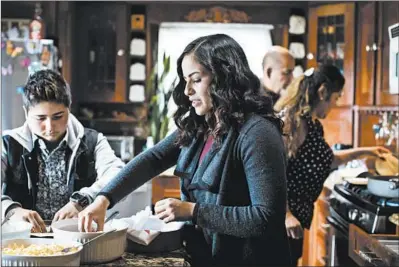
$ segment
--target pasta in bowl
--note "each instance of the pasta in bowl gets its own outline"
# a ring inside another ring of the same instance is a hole
[[[57,240],[44,238],[34,238],[32,239],[17,239],[3,240],[2,245],[2,266],[80,266],[80,255],[83,248],[82,244],[78,242]],[[62,252],[63,249],[68,247],[73,247],[69,252]]]
[[[2,248],[3,255],[8,255],[31,256],[46,256],[63,255],[68,254],[62,251],[69,246],[57,244],[33,244],[27,245],[21,244],[14,243]],[[78,252],[78,247],[73,247],[68,253]]]

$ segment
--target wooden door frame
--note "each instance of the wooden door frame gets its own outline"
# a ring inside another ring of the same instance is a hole
[[[355,57],[355,43],[353,40],[355,32],[355,3],[345,3],[341,4],[334,4],[315,7],[310,8],[308,22],[309,27],[308,40],[308,51],[314,55],[313,59],[307,59],[307,67],[317,67],[316,54],[317,56],[317,17],[324,16],[345,15],[345,49],[344,53],[345,57],[344,62],[345,80],[344,92],[346,93],[341,101],[345,100],[345,104],[340,106],[349,106],[353,105],[354,99],[354,95],[355,67],[354,61]]]

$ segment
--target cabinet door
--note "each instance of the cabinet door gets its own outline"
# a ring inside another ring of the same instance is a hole
[[[325,139],[330,146],[336,143],[351,144],[353,143],[353,131],[352,127],[353,123],[353,113],[351,107],[338,107],[332,108],[326,119],[321,120],[324,130],[324,135]]]
[[[377,24],[376,15],[376,2],[358,2],[358,36],[357,48],[358,54],[356,62],[357,62],[357,72],[355,101],[357,105],[374,105],[374,92],[375,84],[376,62],[376,53],[377,49],[376,40],[376,22]]]
[[[78,2],[77,7],[76,42],[77,58],[76,62],[78,91],[80,95],[79,99],[88,102],[124,102],[126,98],[127,76],[127,59],[126,55],[127,45],[127,30],[128,24],[127,9],[125,4],[113,3]]]
[[[325,5],[309,9],[309,28],[308,43],[309,51],[313,56],[308,57],[308,67],[317,67],[318,64],[329,63],[333,64],[341,70],[344,75],[346,80],[343,95],[336,105],[343,106],[353,105],[354,71],[354,3],[340,4]]]
[[[389,57],[390,41],[388,33],[388,27],[394,24],[399,22],[399,2],[395,1],[385,1],[383,2],[378,2],[378,38],[379,42],[377,56],[378,54],[377,79],[377,105],[395,105],[395,106],[399,104],[399,98],[398,94],[389,94]]]

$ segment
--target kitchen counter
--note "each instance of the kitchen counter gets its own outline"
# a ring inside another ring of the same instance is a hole
[[[102,264],[88,265],[80,265],[85,267],[98,266],[106,267],[111,266],[145,266],[191,266],[188,262],[184,260],[184,250],[172,251],[174,252],[162,253],[140,254],[125,252],[122,257],[111,262]]]

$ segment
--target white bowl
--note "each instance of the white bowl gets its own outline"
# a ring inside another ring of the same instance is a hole
[[[84,246],[81,256],[81,263],[88,264],[109,262],[118,258],[121,257],[125,250],[126,244],[126,237],[128,224],[119,220],[112,220],[104,226],[104,231],[108,231],[115,228],[117,229],[116,231],[108,234]],[[69,240],[84,243],[99,235],[104,232],[78,232],[78,219],[74,219],[69,219],[58,221],[52,224],[52,228],[54,233],[54,238],[56,239]]]
[[[21,244],[27,246],[33,244],[57,244],[62,245],[68,247],[78,247],[78,251],[69,253],[64,255],[38,256],[31,256],[9,255],[2,254],[2,266],[80,266],[80,255],[83,247],[81,243],[77,242],[56,240],[44,238],[34,238],[30,239],[11,239],[2,241],[2,246],[4,247],[14,243]]]
[[[31,223],[24,221],[8,221],[4,223],[4,224],[1,228],[2,231],[1,236],[3,240],[20,238],[21,239],[29,238],[30,236],[31,230],[33,226]]]

